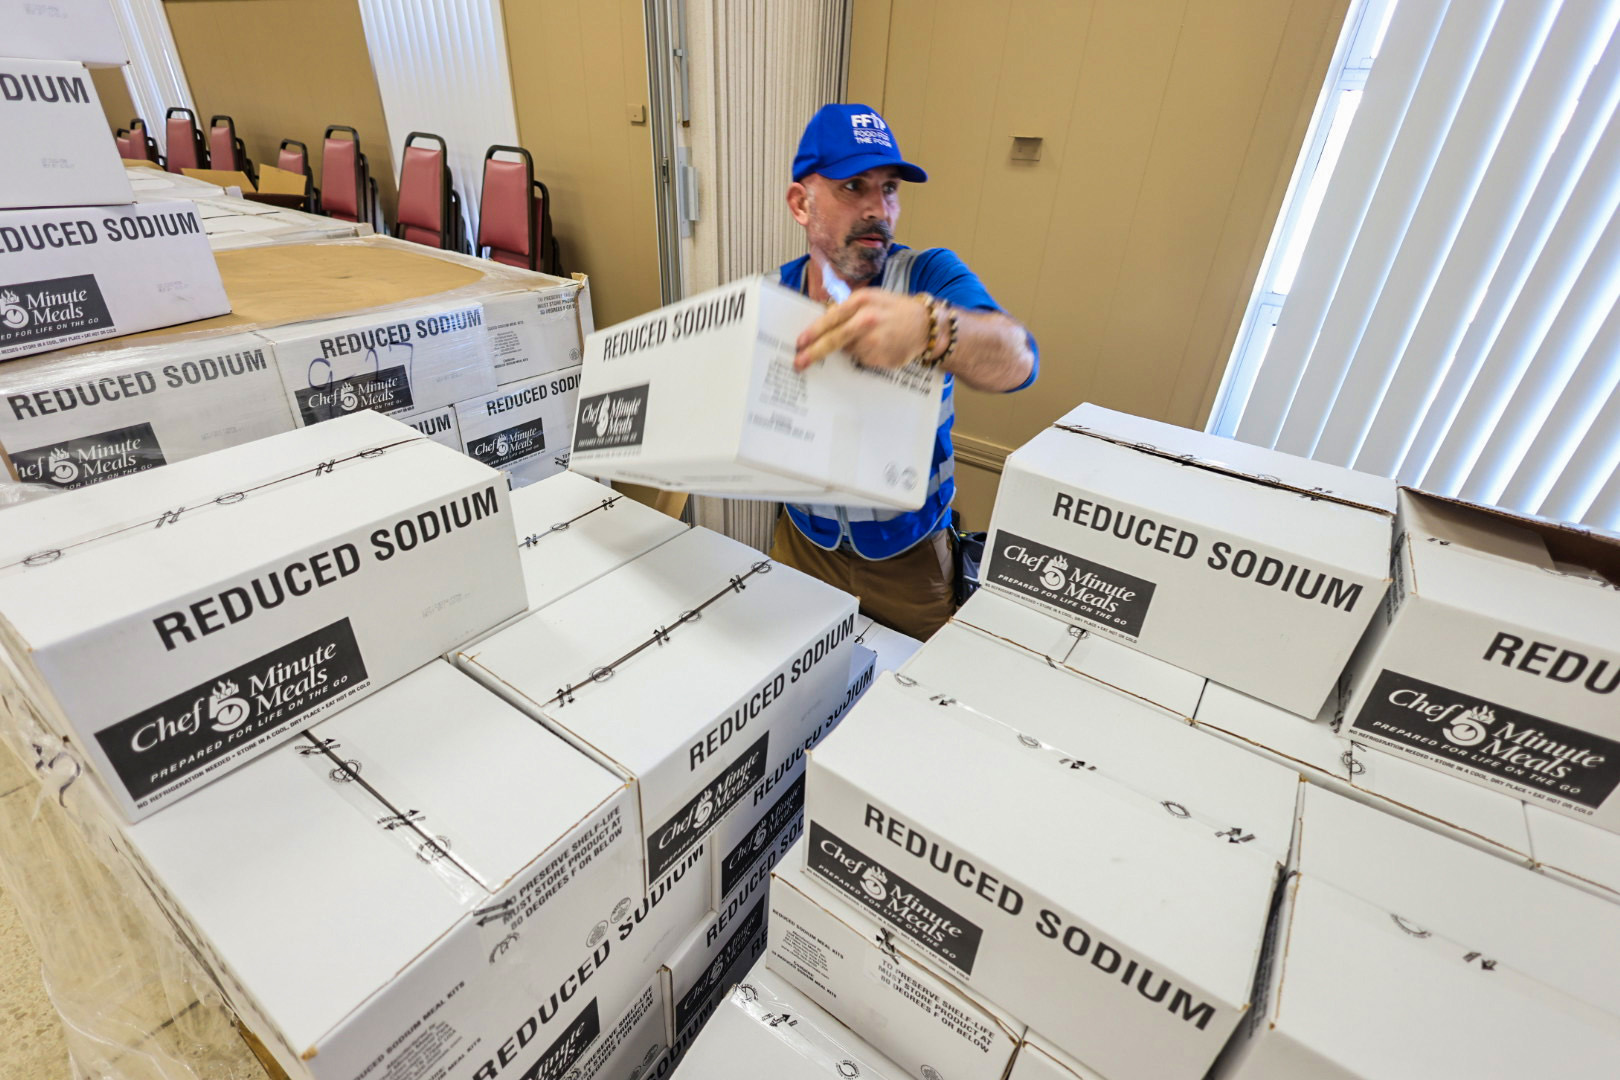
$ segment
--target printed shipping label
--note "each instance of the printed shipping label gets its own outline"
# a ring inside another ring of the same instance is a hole
[[[47,484],[64,489],[75,488],[152,469],[167,464],[151,424],[141,423],[11,454],[18,477],[22,482]]]
[[[301,717],[332,697],[352,691],[369,678],[348,618],[344,618],[98,732],[95,736],[132,797],[137,800],[202,769],[215,760]]]
[[[650,383],[581,399],[575,431],[574,452],[583,452],[641,445],[645,435],[646,407]]]
[[[367,409],[385,413],[413,407],[413,396],[405,366],[394,366],[295,391],[303,425],[309,425]]]
[[[1002,530],[996,534],[986,580],[1064,609],[1088,621],[1135,638],[1140,636],[1156,587],[1155,583]]]
[[[647,840],[648,880],[660,880],[671,866],[703,837],[708,829],[751,792],[753,788],[764,777],[769,737],[769,731],[738,756],[724,772],[691,799],[662,826],[649,832]]]
[[[739,925],[703,974],[677,1004],[675,1014],[675,1031],[682,1032],[693,1019],[701,1013],[703,1005],[708,998],[727,989],[724,980],[728,972],[745,954],[748,948],[763,929],[765,918],[765,899],[763,896]]]
[[[546,447],[542,419],[536,418],[477,440],[468,446],[468,455],[491,467],[500,468],[543,451]]]
[[[812,821],[807,856],[807,869],[831,884],[837,892],[848,897],[932,953],[965,978],[971,975],[983,933],[982,929],[897,874],[857,850]]]
[[[92,274],[68,277],[22,283],[0,283],[0,347],[61,337],[114,326],[98,283]]]
[[[601,1033],[598,1003],[594,998],[577,1018],[522,1075],[521,1080],[561,1080]]]
[[[764,853],[774,839],[804,807],[805,778],[802,772],[790,787],[782,794],[756,826],[754,830],[723,858],[721,872],[721,897],[729,896],[754,864]]]
[[[1461,769],[1484,773],[1518,789],[1591,811],[1601,805],[1620,782],[1620,743],[1479,698],[1384,669],[1351,727],[1355,730],[1412,749]]]

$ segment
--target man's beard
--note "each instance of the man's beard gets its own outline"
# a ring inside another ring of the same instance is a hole
[[[854,230],[848,235],[835,260],[835,267],[843,278],[852,281],[866,281],[876,277],[882,270],[887,258],[889,246],[892,241],[892,232],[884,222]],[[873,237],[882,241],[881,247],[871,248],[858,244],[859,239]]]

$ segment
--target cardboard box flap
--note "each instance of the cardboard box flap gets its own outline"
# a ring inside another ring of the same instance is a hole
[[[451,857],[489,891],[497,892],[624,786],[622,781],[448,663],[439,659],[322,723],[312,734],[333,743],[343,757],[361,761],[364,778],[401,814],[412,813],[426,830],[452,838]]]
[[[1395,511],[1395,486],[1392,480],[1233,440],[1088,404],[1077,407],[1053,424],[1058,429],[1106,440],[1167,459],[1323,499],[1392,515]]]
[[[1032,1030],[1027,1033],[1007,1080],[1106,1080],[1102,1076],[1058,1048]]]
[[[1239,824],[1251,847],[1268,852],[1281,866],[1288,859],[1298,784],[1297,774],[1195,728],[1176,715],[1148,703],[952,625],[945,626],[915,655],[903,674],[945,699],[1067,753],[1082,767],[1145,796],[1154,804],[1171,801],[1225,828]]]
[[[1426,767],[1403,756],[1394,755],[1353,743],[1353,786],[1428,819],[1463,832],[1504,850],[1497,854],[1513,853],[1528,860],[1533,846],[1525,816],[1526,806],[1509,792],[1497,791],[1474,785],[1454,775]]]
[[[1400,490],[1401,526],[1410,536],[1415,548],[1412,556],[1427,561],[1437,554],[1426,547],[1431,538],[1447,557],[1488,557],[1526,568],[1546,571],[1584,583],[1603,584],[1620,590],[1620,536],[1593,528],[1515,513],[1502,508],[1482,505],[1405,487]]]
[[[334,781],[332,764],[321,755],[300,753],[310,745],[301,737],[236,771],[226,783],[212,784],[126,830],[131,846],[240,983],[253,987],[257,1004],[297,1051],[315,1047],[355,1007],[383,987],[477,904],[485,893],[448,864],[423,861],[406,838],[377,827],[376,818],[387,811],[355,784]]]
[[[1084,768],[1071,768],[1065,755],[1020,740],[1017,731],[964,708],[941,708],[926,695],[913,694],[890,673],[880,678],[837,733],[812,753],[809,771],[810,843],[819,843],[817,799],[863,798],[887,811],[927,847],[934,844],[1019,891],[1027,904],[1063,906],[1107,937],[1120,952],[1143,958],[1160,975],[1238,1008],[1248,1001],[1278,868],[1272,855],[1249,844],[1229,842],[1207,820],[1175,811]],[[835,837],[835,844],[908,872],[929,888],[943,888],[932,871],[920,868],[916,858],[868,825],[865,830]],[[1286,823],[1241,823],[1292,831],[1292,807]],[[1074,829],[1074,822],[1111,822],[1108,829]],[[951,903],[975,904],[966,892],[946,894]],[[1203,927],[1194,947],[1185,927]]]
[[[1197,726],[1213,728],[1296,763],[1300,767],[1348,781],[1351,767],[1350,744],[1336,735],[1327,724],[1312,721],[1211,681],[1207,684],[1195,716]]]
[[[1000,595],[980,588],[955,613],[953,621],[1060,664],[1071,652],[1082,633],[1082,628]]]
[[[1613,964],[1610,950],[1593,947],[1594,943],[1620,941],[1620,907],[1324,790],[1308,786],[1305,796],[1298,870],[1306,879],[1317,878],[1362,898],[1414,926],[1459,942],[1567,995],[1620,1018],[1620,969]]]
[[[776,567],[755,550],[708,530],[694,529],[679,535],[619,569],[569,594],[463,654],[464,661],[537,707],[556,726],[635,777],[674,755],[685,756],[687,746],[754,690],[756,681],[785,661],[804,641],[809,623],[832,622],[847,603],[846,595],[790,569]],[[678,703],[682,721],[671,723],[671,707]]]
[[[279,509],[283,520],[321,522],[320,536],[337,535],[401,512],[400,486],[419,483],[424,491],[439,491],[486,481],[491,493],[487,499],[465,496],[456,505],[457,515],[478,521],[499,509],[493,486],[500,480],[492,470],[411,432],[411,437],[376,455],[368,450],[340,459],[329,469],[321,465],[205,501],[167,509],[181,511],[167,517],[161,503],[146,521],[165,521],[161,528],[130,527],[62,547],[0,567],[0,610],[21,639],[35,649],[120,618],[150,611],[154,618],[167,612],[175,599],[256,566],[271,574],[285,569],[290,554],[286,537],[271,531],[244,534],[232,525],[231,507],[251,498],[268,514]],[[58,602],[64,587],[98,597],[94,610]],[[193,541],[179,546],[170,539],[183,533]],[[99,485],[71,495],[90,494],[115,485]],[[341,571],[344,564],[333,555],[328,560]],[[144,573],[130,574],[131,566],[144,567]],[[439,507],[424,511],[437,520]]]
[[[518,541],[524,555],[524,571],[530,610],[536,610],[690,529],[688,525],[576,473],[563,472],[513,492],[511,502]]]
[[[1620,1056],[1620,1030],[1612,1020],[1501,965],[1485,970],[1471,943],[1434,934],[1418,935],[1377,907],[1309,876],[1300,882],[1286,931],[1272,1030],[1253,1038],[1292,1041],[1294,1055],[1311,1054],[1331,1064],[1331,1075],[1412,1080],[1463,1080],[1476,1077],[1595,1076],[1607,1074]],[[1318,1075],[1301,1057],[1281,1057],[1290,1051],[1279,1048],[1266,1057],[1276,1070],[1239,1074],[1272,1077]],[[1478,904],[1481,897],[1458,894],[1461,904]],[[1531,912],[1516,912],[1530,922],[1536,918]]]
[[[7,528],[0,530],[0,569],[37,554],[114,534],[138,525],[151,525],[171,512],[210,503],[224,497],[299,477],[323,462],[351,458],[359,454],[422,439],[420,432],[369,410],[309,429],[274,435],[229,454],[203,456],[119,478],[119,483],[92,485],[46,499],[33,500],[7,510]],[[10,369],[38,361],[13,361],[0,368],[0,375],[10,376]],[[63,353],[54,353],[44,360],[63,364]]]

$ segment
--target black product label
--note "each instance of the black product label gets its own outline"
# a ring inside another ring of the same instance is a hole
[[[893,871],[886,868],[812,821],[806,867],[841,893],[929,951],[966,977],[971,975],[983,932],[979,927]]]
[[[733,980],[728,975],[734,966],[745,964],[751,957],[750,947],[756,937],[763,932],[766,914],[765,897],[761,897],[754,907],[736,928],[709,966],[676,1005],[675,1016],[675,1029],[678,1034],[702,1011],[706,1001],[725,992]]]
[[[0,348],[72,335],[114,326],[98,283],[92,274],[69,277],[21,283],[0,283]]]
[[[487,465],[499,468],[541,452],[546,448],[542,419],[537,417],[480,439],[468,445],[468,455]]]
[[[295,394],[303,424],[308,425],[365,410],[371,410],[385,413],[411,408],[414,403],[408,375],[405,366],[395,366],[336,380],[321,386],[297,390]]]
[[[344,618],[98,732],[96,738],[131,796],[137,800],[204,768],[210,763],[312,711],[330,697],[348,692],[369,678],[348,619]]]
[[[641,385],[581,399],[575,428],[574,453],[641,445],[644,437],[649,384]]]
[[[521,1076],[521,1080],[561,1080],[600,1034],[600,1019],[597,999],[593,999],[569,1026]]]
[[[767,732],[740,754],[729,766],[660,827],[649,831],[647,842],[648,880],[660,880],[671,866],[692,847],[734,806],[749,794],[765,773],[769,736]]]
[[[1620,743],[1580,730],[1386,669],[1382,671],[1351,728],[1396,744],[1459,769],[1486,774],[1504,784],[1548,800],[1565,802],[1590,809],[1600,806],[1620,782]]]
[[[65,489],[76,488],[162,466],[167,463],[150,423],[142,423],[13,453],[11,459],[22,482],[46,484]]]
[[[985,580],[1062,608],[1085,620],[1134,638],[1140,635],[1156,587],[1155,583],[1002,530],[996,533]]]
[[[730,852],[723,857],[721,873],[721,898],[728,897],[759,859],[771,846],[776,837],[802,809],[804,804],[805,778],[802,773],[771,807],[750,833]]]

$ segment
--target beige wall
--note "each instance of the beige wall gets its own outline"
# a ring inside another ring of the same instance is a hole
[[[92,68],[90,72],[95,89],[108,121],[110,131],[128,127],[130,121],[138,111],[132,101],[122,68]]]
[[[597,326],[606,326],[660,306],[660,288],[650,124],[644,119],[649,102],[641,0],[505,0],[504,10],[520,142],[533,153],[538,178],[546,184],[553,200],[552,219],[566,269],[589,274]],[[640,107],[643,121],[633,123],[626,109]]]
[[[930,183],[905,189],[898,239],[915,247],[950,246],[967,260],[1005,309],[1028,324],[1042,346],[1042,376],[1034,388],[1008,398],[961,390],[957,430],[961,469],[958,505],[969,528],[987,524],[1000,458],[1073,405],[1086,400],[1179,424],[1199,426],[1207,415],[1327,67],[1348,0],[1044,0],[984,4],[963,0],[856,0],[849,96],[883,110],[908,158],[930,171]],[[1043,138],[1039,162],[1010,160],[1014,135]]]
[[[231,115],[252,161],[274,163],[282,138],[301,139],[308,146],[319,185],[321,136],[329,124],[345,124],[358,130],[388,221],[394,216],[395,190],[389,138],[356,0],[166,0],[165,8],[202,126],[215,114]],[[161,125],[162,116],[146,118],[154,125]]]

